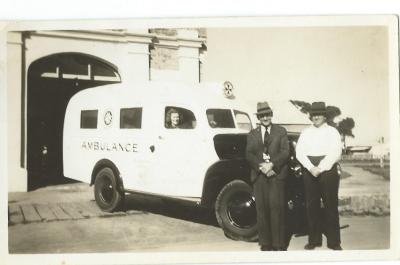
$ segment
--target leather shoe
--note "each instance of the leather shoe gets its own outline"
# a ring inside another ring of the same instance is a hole
[[[335,245],[337,246],[328,246],[329,249],[336,250],[340,250],[338,251],[343,250],[341,246],[339,245]]]
[[[274,251],[285,251],[288,249],[281,247],[277,247],[279,248],[273,248]]]
[[[321,242],[320,244],[315,244],[307,243],[304,247],[304,249],[309,250],[313,250],[317,247],[321,247],[322,246]]]
[[[271,246],[268,246],[262,245],[260,248],[261,251],[272,251],[273,250]]]

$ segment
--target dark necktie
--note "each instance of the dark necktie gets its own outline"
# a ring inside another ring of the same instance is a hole
[[[265,129],[264,138],[264,146],[267,147],[268,140],[269,136],[270,135],[268,131],[268,127],[265,127],[266,131]]]

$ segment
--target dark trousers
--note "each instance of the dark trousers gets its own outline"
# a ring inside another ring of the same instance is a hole
[[[338,208],[338,201],[339,177],[335,164],[331,170],[322,172],[316,179],[310,172],[305,171],[304,176],[304,180],[306,203],[307,217],[308,225],[309,243],[317,245],[322,243],[322,232],[324,232],[327,238],[327,246],[335,246],[340,245],[340,232]],[[321,197],[324,205],[324,209],[321,209]]]
[[[267,179],[264,175],[260,175],[254,184],[254,193],[256,202],[257,218],[257,225],[259,237],[259,244],[265,246],[277,248],[286,248],[285,219],[285,180],[274,177]]]

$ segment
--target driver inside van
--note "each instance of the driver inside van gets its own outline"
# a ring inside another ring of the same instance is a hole
[[[178,110],[172,108],[168,110],[166,116],[166,126],[164,127],[172,129],[181,128],[182,118],[181,120],[181,115]]]
[[[207,113],[207,116],[208,122],[210,126],[210,127],[215,128],[218,126],[217,122],[215,120],[215,115],[212,113]]]

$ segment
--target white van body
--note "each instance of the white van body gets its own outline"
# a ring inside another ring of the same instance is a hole
[[[219,160],[214,146],[213,137],[218,134],[245,134],[253,127],[249,119],[250,127],[243,129],[233,110],[246,112],[246,108],[239,104],[236,99],[229,99],[223,96],[223,84],[201,84],[197,85],[155,82],[151,81],[130,87],[122,83],[87,89],[80,92],[72,97],[66,110],[63,139],[63,160],[64,176],[84,182],[93,184],[93,170],[98,162],[106,160],[111,161],[119,171],[124,190],[156,194],[167,196],[193,198],[201,198],[205,176],[209,167]],[[170,106],[191,110],[197,120],[194,129],[166,129],[165,124],[165,109]],[[206,109],[230,109],[235,120],[235,128],[211,128],[206,113]],[[140,128],[120,128],[120,109],[141,108],[142,115]],[[97,128],[81,128],[81,119],[82,111],[97,111]]]

